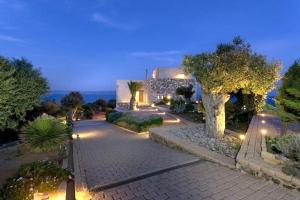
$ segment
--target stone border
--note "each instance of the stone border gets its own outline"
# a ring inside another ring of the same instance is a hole
[[[279,165],[284,163],[283,160],[278,159],[278,158],[279,157],[274,154],[267,151],[266,142],[264,135],[262,138],[262,142],[261,146],[262,146],[261,156],[264,161],[270,164],[277,165]]]
[[[202,158],[219,164],[228,167],[232,169],[235,169],[235,160],[232,158],[230,158],[215,152],[207,149],[207,148],[200,146],[188,141],[175,136],[169,133],[162,128],[151,128],[149,131],[149,138],[155,141],[166,145],[173,148],[177,148],[186,152],[193,154]]]
[[[87,185],[87,181],[85,172],[83,166],[82,167],[80,163],[82,163],[82,159],[79,155],[78,151],[80,151],[80,139],[77,134],[75,139],[74,137],[73,140],[73,150],[74,167],[75,185],[75,195],[76,199],[84,199],[88,200],[91,199],[91,196],[88,189]]]

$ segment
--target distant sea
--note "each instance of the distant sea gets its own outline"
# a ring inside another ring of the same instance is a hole
[[[116,92],[114,91],[80,91],[80,92],[84,98],[84,102],[86,103],[90,103],[95,101],[101,98],[107,101],[111,99],[116,99]],[[53,91],[42,98],[46,101],[50,101],[54,100],[56,102],[60,102],[60,100],[67,94],[71,92],[69,91]]]
[[[101,98],[107,101],[111,99],[116,99],[116,92],[114,91],[80,91],[84,98],[84,102],[86,103],[90,103],[95,101]],[[51,92],[43,98],[46,101],[51,101],[60,102],[60,101],[64,96],[70,92],[71,91],[53,91]],[[275,106],[275,101],[274,99],[277,94],[277,91],[274,90],[269,93],[267,97],[267,103],[271,104],[271,105]]]

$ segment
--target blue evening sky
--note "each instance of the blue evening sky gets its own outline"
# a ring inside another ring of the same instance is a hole
[[[169,0],[0,0],[0,55],[15,58],[24,57],[31,61],[34,65],[40,67],[43,73],[49,80],[52,90],[87,90],[91,91],[108,90],[114,90],[116,79],[144,79],[146,67],[150,71],[156,66],[179,66],[182,61],[183,55],[213,50],[218,42],[230,42],[234,36],[239,35],[251,43],[255,50],[266,55],[270,59],[281,60],[286,69],[296,58],[300,57],[300,0],[294,0]]]

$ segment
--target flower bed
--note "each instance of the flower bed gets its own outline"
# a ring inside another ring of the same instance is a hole
[[[207,136],[204,129],[204,125],[201,125],[197,126],[184,127],[176,129],[170,129],[170,131],[169,132],[179,137],[187,140],[200,146],[202,146],[211,150],[232,158],[235,158],[237,154],[241,144],[241,140],[239,138],[231,136],[225,135],[224,137],[220,138],[211,138]]]
[[[46,161],[38,161],[29,164],[25,164],[20,167],[15,177],[8,180],[6,184],[1,188],[0,195],[0,199],[11,200],[23,200],[25,199],[32,200],[35,192],[43,193],[54,192],[58,187],[60,183],[68,179],[69,174],[71,173],[66,170],[61,168],[56,162]]]
[[[147,131],[152,127],[157,127],[162,125],[163,123],[163,118],[159,116],[155,115],[151,115],[146,117],[140,117],[134,116],[130,114],[129,113],[125,114],[121,112],[112,112],[107,115],[107,121],[115,124],[133,131],[138,132],[138,133]]]

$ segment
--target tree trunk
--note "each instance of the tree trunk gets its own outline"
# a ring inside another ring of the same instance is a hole
[[[230,96],[226,94],[214,94],[203,91],[202,96],[204,97],[202,98],[206,113],[205,119],[206,121],[206,133],[211,137],[219,137],[223,136],[225,129],[225,104],[229,99]]]
[[[134,110],[136,101],[135,97],[132,96],[130,100],[130,105],[129,109],[132,110]]]

